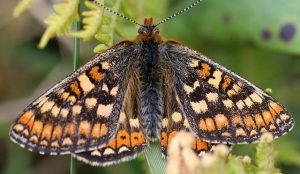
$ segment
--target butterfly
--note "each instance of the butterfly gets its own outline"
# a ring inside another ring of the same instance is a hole
[[[42,154],[58,155],[71,154],[78,159],[92,165],[105,166],[135,158],[139,153],[148,148],[150,141],[160,141],[163,155],[167,155],[167,147],[174,136],[181,130],[191,132],[194,136],[194,142],[192,147],[197,154],[210,150],[214,145],[219,143],[228,144],[253,143],[258,141],[264,132],[269,132],[276,138],[285,134],[293,128],[294,121],[289,112],[275,99],[251,83],[203,55],[178,42],[172,41],[164,41],[159,34],[158,26],[153,24],[152,18],[146,18],[143,25],[139,28],[137,37],[132,41],[122,41],[102,53],[97,54],[93,59],[55,85],[31,103],[19,116],[12,126],[10,132],[10,137],[14,142],[27,149]]]

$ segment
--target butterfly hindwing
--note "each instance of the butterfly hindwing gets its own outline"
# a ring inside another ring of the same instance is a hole
[[[176,89],[185,114],[192,130],[198,137],[202,138],[206,141],[217,143],[249,143],[257,141],[263,132],[270,132],[276,137],[283,135],[292,129],[294,122],[287,110],[273,98],[260,89],[244,79],[200,54],[186,47],[174,42],[170,42],[170,47],[169,56],[175,59],[180,59],[181,63],[184,68],[180,68],[180,72],[177,72]]]
[[[117,163],[133,159],[137,156],[139,152],[143,151],[147,146],[146,138],[140,126],[138,119],[127,119],[125,113],[122,112],[120,116],[123,122],[120,125],[120,127],[115,136],[115,138],[111,139],[109,143],[104,145],[104,146],[95,150],[74,154],[76,158],[86,163],[90,164],[94,166],[106,166]]]
[[[160,141],[163,156],[167,156],[167,150],[170,143],[176,134],[181,131],[190,132],[190,127],[188,121],[185,117],[182,111],[182,107],[180,104],[179,98],[172,83],[167,84],[162,86],[162,90],[164,102],[164,112],[162,120],[161,140]],[[194,135],[194,140],[192,145],[192,149],[194,150],[197,155],[199,155],[204,152],[208,151],[212,150],[210,149],[216,144],[206,142],[199,138]],[[166,81],[165,78],[164,81]]]
[[[15,142],[28,149],[43,154],[61,154],[73,152],[78,152],[95,149],[98,146],[108,142],[117,131],[119,114],[121,109],[126,87],[124,77],[126,73],[126,67],[127,53],[130,42],[123,42],[98,55],[92,60],[50,89],[44,94],[37,99],[25,109],[12,126],[10,133],[11,139]]]

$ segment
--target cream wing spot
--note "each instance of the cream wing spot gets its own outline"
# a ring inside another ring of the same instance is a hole
[[[195,81],[192,87],[189,86],[184,84],[184,89],[188,95],[189,94],[191,93],[198,87],[200,87],[200,85],[199,81]]]
[[[30,137],[29,141],[34,143],[35,145],[38,141],[38,137],[36,135],[32,135],[34,136]]]
[[[181,113],[177,112],[174,112],[171,117],[172,117],[172,120],[177,123],[178,121],[179,123],[182,119],[182,117]]]
[[[208,109],[207,103],[203,100],[202,100],[198,102],[191,102],[191,105],[193,109],[197,114],[204,113],[205,113]]]
[[[229,109],[233,107],[233,103],[232,100],[228,99],[224,100],[223,99],[223,103],[227,109]]]
[[[78,78],[78,79],[80,82],[80,86],[84,92],[85,93],[87,93],[91,91],[95,86],[89,79],[87,75],[85,74],[81,74]]]
[[[187,119],[185,119],[183,124],[185,128],[189,128],[190,127],[189,123]]]
[[[112,91],[110,92],[112,96],[116,96],[118,91],[119,86],[118,85],[116,86],[110,90]]]
[[[236,104],[238,108],[238,109],[242,110],[245,106],[244,102],[242,100],[238,100],[240,101],[236,102]]]
[[[183,85],[185,86],[183,86],[186,93],[189,94],[193,92],[193,88],[185,84]]]
[[[91,156],[96,156],[100,157],[101,155],[101,153],[97,150],[95,150],[91,152]]]
[[[236,131],[236,135],[237,137],[242,136],[246,136],[247,135],[245,131],[241,128],[238,128]]]
[[[119,122],[121,123],[125,123],[126,117],[125,113],[123,112],[121,112],[119,118]]]
[[[109,89],[107,85],[104,83],[102,87],[102,90],[106,92],[107,93],[109,93]]]
[[[54,105],[51,111],[51,113],[53,117],[57,117],[61,109],[61,108],[56,105]]]
[[[199,66],[199,61],[195,59],[191,59],[193,60],[189,63],[190,67],[193,67],[194,68]]]
[[[14,126],[14,130],[17,130],[15,131],[20,132],[24,130],[24,126],[21,124],[17,124]]]
[[[113,108],[113,104],[106,105],[100,104],[98,105],[97,114],[98,116],[102,116],[107,118],[109,117],[111,113]]]
[[[126,151],[130,151],[130,149],[124,146],[123,146],[119,149],[118,153],[121,153]]]
[[[229,89],[227,93],[228,95],[230,97],[237,94],[236,91],[235,92],[232,88],[230,91]]]
[[[255,92],[249,96],[254,102],[261,104],[262,102],[262,97]]]
[[[106,70],[110,68],[110,66],[108,62],[101,62],[102,68],[102,69]]]
[[[248,96],[245,100],[244,98],[244,103],[245,101],[246,106],[250,108],[252,106],[253,106],[254,103],[252,101]]]
[[[61,109],[60,113],[62,117],[65,117],[63,118],[67,117],[67,116],[69,112],[69,110],[65,108],[64,108],[62,109]]]
[[[286,114],[281,114],[280,117],[281,120],[286,121],[290,118],[290,116]]]
[[[216,124],[218,129],[220,130],[225,127],[228,127],[229,123],[227,117],[223,114],[217,114],[215,117],[215,122]]]
[[[28,129],[26,129],[23,131],[23,136],[24,134],[27,138],[29,136],[29,132]]]
[[[65,138],[62,143],[62,146],[69,146],[73,145],[73,144],[72,140],[68,137],[69,138]]]
[[[217,102],[218,100],[218,94],[216,93],[210,93],[206,94],[206,96],[209,102]]]
[[[61,94],[61,98],[64,100],[67,100],[68,96],[69,98],[70,93],[66,92],[65,92]]]
[[[55,103],[52,101],[46,101],[42,106],[40,110],[41,110],[41,113],[44,113],[50,110],[51,110]]]
[[[91,109],[95,107],[97,103],[97,99],[95,98],[88,98],[85,100],[85,104],[88,109]]]
[[[115,154],[114,150],[110,148],[106,148],[103,153],[103,155],[110,155]]]
[[[162,128],[166,128],[168,125],[168,119],[166,118],[165,117],[162,121]]]
[[[81,112],[82,106],[78,105],[74,105],[72,108],[72,115],[75,116],[76,116]]]
[[[223,73],[221,71],[217,70],[213,73],[213,77],[215,78],[210,78],[208,81],[208,83],[215,87],[217,90],[219,88],[219,84],[221,80],[221,77]]]
[[[136,117],[135,119],[130,119],[129,121],[131,129],[132,128],[139,128],[140,124],[139,126],[139,121]]]
[[[77,101],[76,100],[75,96],[70,96],[67,98],[67,102],[68,101],[72,104],[73,104]]]
[[[232,87],[235,92],[238,93],[242,90],[241,87],[236,84],[234,84],[233,87]]]

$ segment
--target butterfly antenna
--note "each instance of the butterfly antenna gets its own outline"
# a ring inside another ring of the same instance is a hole
[[[93,0],[92,2],[101,7],[105,10],[113,14],[117,15],[117,16],[133,23],[140,26],[144,26],[140,24],[134,20],[127,17],[115,11],[114,11],[111,9],[105,6],[103,6],[105,5],[101,3],[96,0]]]
[[[202,0],[198,0],[196,1],[192,4],[178,12],[164,19],[154,26],[157,26],[175,17],[189,10],[199,4]]]

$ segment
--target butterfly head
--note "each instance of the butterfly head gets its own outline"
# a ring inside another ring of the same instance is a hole
[[[151,17],[149,18],[145,18],[143,26],[142,24],[138,31],[137,41],[142,41],[146,40],[153,39],[158,42],[162,41],[161,40],[161,36],[159,34],[159,29],[156,24],[155,26],[153,23],[153,19]]]

